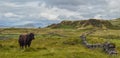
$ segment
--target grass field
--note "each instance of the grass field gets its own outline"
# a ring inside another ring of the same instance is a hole
[[[119,55],[120,49],[120,30],[99,30],[92,34],[87,37],[87,38],[90,44],[91,43],[102,43],[106,41],[109,41],[116,44],[117,49],[118,53],[118,55],[109,55],[103,52],[101,48],[89,49],[82,45],[81,43],[81,39],[79,37],[81,34],[87,31],[90,31],[88,30],[69,29],[49,29],[45,28],[41,29],[18,29],[12,28],[9,28],[5,29],[0,29],[1,30],[0,35],[0,58],[120,58],[120,53]],[[28,33],[29,32],[34,32],[36,36],[35,35],[35,40],[32,41],[32,44],[30,48],[22,49],[19,48],[18,42],[18,38],[20,34],[24,33]],[[4,40],[2,39],[3,37],[4,39]]]

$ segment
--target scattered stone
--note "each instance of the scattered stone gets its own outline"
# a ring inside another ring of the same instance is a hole
[[[80,37],[81,41],[82,39],[82,44],[86,46],[88,48],[102,48],[103,50],[104,51],[109,54],[117,54],[117,51],[115,49],[116,47],[114,43],[106,42],[102,44],[99,43],[95,44],[89,44],[86,39],[86,36],[90,34],[91,34],[96,31],[95,29],[89,32],[83,33]]]
[[[111,54],[117,54],[117,51],[115,49],[116,47],[114,43],[106,42],[103,44],[103,49],[106,53]]]

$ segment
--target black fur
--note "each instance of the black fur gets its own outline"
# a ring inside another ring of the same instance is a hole
[[[25,47],[30,47],[32,40],[36,38],[34,38],[34,33],[30,33],[28,34],[22,34],[19,36],[19,40],[18,41],[21,48],[25,48],[23,47],[27,48]]]

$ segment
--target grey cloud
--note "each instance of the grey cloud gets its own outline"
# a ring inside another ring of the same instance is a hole
[[[65,1],[61,0],[44,0],[47,4],[56,5],[76,5],[74,6],[79,5],[92,5],[105,4],[106,3],[105,0],[63,0]]]
[[[16,3],[21,4],[28,2],[32,2],[35,1],[40,2],[44,2],[50,7],[57,6],[55,7],[64,8],[70,10],[74,10],[79,8],[76,6],[84,5],[88,5],[89,7],[89,5],[93,6],[96,5],[100,5],[105,6],[106,2],[105,0],[4,0],[5,3],[5,1],[9,2],[7,1]]]
[[[106,1],[104,0],[63,0],[65,1],[61,0],[45,0],[45,1],[48,5],[55,6],[62,8],[67,8],[65,9],[73,10],[74,8],[74,10],[78,9],[78,6],[83,6],[83,5],[87,6],[91,5],[92,6],[96,5],[95,6],[99,5],[104,6],[106,5]]]

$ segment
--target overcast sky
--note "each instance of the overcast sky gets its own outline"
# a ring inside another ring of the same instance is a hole
[[[105,19],[120,18],[120,0],[0,0],[0,25],[4,24],[9,25],[9,24],[16,25],[31,23],[38,22],[44,20],[52,20],[50,21],[57,20],[75,20],[91,18],[101,18]]]

